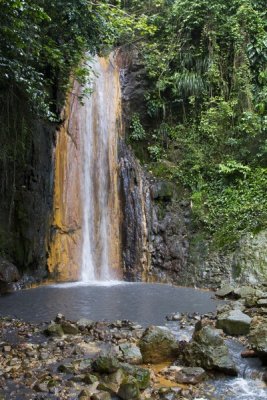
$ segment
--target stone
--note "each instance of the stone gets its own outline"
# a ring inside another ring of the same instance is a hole
[[[140,398],[140,393],[138,384],[134,377],[128,377],[126,378],[125,378],[121,385],[119,390],[118,395],[122,400],[139,400]]]
[[[246,297],[255,295],[255,289],[253,287],[249,286],[242,286],[238,288],[237,287],[234,291],[234,294],[239,298],[245,299]]]
[[[73,363],[75,369],[80,371],[84,373],[90,373],[92,368],[92,360],[87,358],[83,358],[85,359],[75,360]]]
[[[90,400],[111,400],[112,398],[110,394],[110,393],[103,391],[99,391],[101,392],[95,393],[90,397]]]
[[[99,390],[100,389],[110,392],[111,394],[118,393],[120,386],[125,378],[126,376],[123,370],[122,369],[118,369],[117,371],[111,374],[105,375],[107,376],[102,376],[102,381],[99,386]]]
[[[48,390],[47,384],[44,382],[42,383],[36,383],[34,386],[34,390],[38,392],[47,392]]]
[[[267,305],[267,298],[263,298],[265,299],[260,299],[257,301],[257,305],[261,307],[266,307]]]
[[[73,365],[71,364],[63,364],[59,365],[57,369],[58,371],[59,372],[69,374],[73,373],[75,369]]]
[[[80,393],[78,397],[79,400],[90,400],[91,398],[91,392],[87,389],[83,389]]]
[[[216,291],[216,296],[221,297],[225,297],[231,295],[234,291],[235,288],[232,285],[228,284],[226,285],[225,285],[220,289]]]
[[[255,351],[250,349],[247,349],[241,352],[241,357],[244,358],[253,358],[257,357],[257,355]]]
[[[58,313],[56,316],[54,321],[57,323],[61,323],[64,319],[65,321],[65,316],[61,313]]]
[[[249,331],[250,324],[251,322],[251,318],[247,315],[238,309],[235,309],[218,315],[218,318],[216,323],[216,327],[223,330],[226,334],[233,335],[246,335]]]
[[[60,324],[52,323],[45,329],[44,333],[48,336],[61,337],[64,335],[64,332],[61,325]]]
[[[61,326],[62,328],[64,333],[66,334],[70,334],[75,335],[79,333],[79,331],[78,327],[74,324],[71,323],[67,321],[63,321],[61,322]]]
[[[229,353],[229,351],[221,335],[222,331],[207,325],[200,329],[195,331],[191,342],[185,346],[184,351],[183,358],[186,365],[195,367],[196,366],[202,367],[206,370],[217,370],[226,374],[236,376],[237,374],[237,369]]]
[[[121,351],[122,351],[124,360],[129,363],[132,364],[142,364],[143,358],[142,360],[142,355],[139,347],[135,346],[137,345],[126,343],[124,343],[119,346]]]
[[[177,383],[184,384],[197,384],[201,382],[205,379],[206,374],[204,369],[199,367],[184,367],[175,373],[175,380]]]
[[[143,359],[144,363],[152,363],[154,364],[170,360],[175,359],[178,353],[178,344],[173,334],[169,330],[160,328],[159,327],[151,326],[145,331],[143,336],[141,339],[139,344]]]
[[[82,318],[78,320],[76,324],[80,330],[89,329],[93,326],[94,322],[90,320],[85,318]]]
[[[95,372],[103,373],[107,373],[110,374],[115,372],[120,368],[120,364],[118,360],[114,357],[110,356],[100,356],[93,362],[92,367]]]
[[[122,366],[123,371],[127,374],[132,376],[136,379],[139,389],[143,390],[147,388],[149,386],[150,382],[150,373],[149,369],[144,368],[135,366],[125,363],[123,363]]]
[[[173,186],[170,182],[164,181],[163,181],[155,183],[152,187],[152,196],[154,200],[170,201],[172,199],[174,190]]]
[[[1,257],[0,258],[0,281],[5,283],[16,282],[20,279],[20,275],[18,270],[16,266],[10,262]]]
[[[99,378],[96,376],[92,374],[86,374],[82,377],[82,381],[87,384],[92,384],[96,382],[98,382]]]
[[[266,366],[267,364],[267,317],[257,316],[252,319],[249,335],[248,337],[249,343],[251,347],[256,353]]]

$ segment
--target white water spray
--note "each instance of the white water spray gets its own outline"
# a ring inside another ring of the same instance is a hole
[[[82,259],[81,278],[82,282],[97,281],[105,281],[116,279],[120,261],[119,219],[119,211],[117,165],[117,140],[119,128],[118,120],[120,119],[120,89],[118,72],[111,59],[96,58],[92,66],[96,75],[92,86],[93,94],[84,100],[84,105],[80,107],[78,116],[82,147],[81,152],[83,169],[81,179],[81,187],[83,215],[82,234],[83,239],[82,248]]]

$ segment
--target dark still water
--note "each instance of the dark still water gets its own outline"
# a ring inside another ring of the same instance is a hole
[[[165,316],[173,312],[204,313],[215,311],[218,301],[213,299],[214,295],[212,292],[198,290],[191,288],[184,288],[161,284],[132,283],[106,284],[89,285],[73,284],[46,286],[16,292],[12,294],[0,297],[0,315],[16,317],[31,322],[47,321],[53,319],[58,312],[63,313],[68,319],[75,320],[84,317],[94,320],[102,320],[113,321],[119,319],[128,319],[144,325],[155,324],[159,325],[166,322]]]

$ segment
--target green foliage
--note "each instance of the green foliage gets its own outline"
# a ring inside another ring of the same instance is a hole
[[[252,171],[244,171],[242,167],[238,167],[238,171],[242,171],[243,177],[238,178],[235,182],[226,184],[225,179],[219,179],[211,184],[204,186],[201,191],[193,193],[192,197],[193,209],[195,215],[213,234],[215,244],[221,246],[232,243],[243,233],[248,231],[252,232],[256,232],[266,227],[267,221],[267,201],[266,197],[267,177],[267,168],[258,168]],[[231,169],[230,174],[237,171]],[[224,168],[220,173],[225,174]],[[230,173],[227,168],[227,175]]]
[[[89,70],[79,65],[87,52],[93,55],[102,51],[108,52],[121,40],[131,40],[138,35],[145,35],[153,32],[153,26],[148,26],[147,17],[143,15],[138,17],[127,14],[120,6],[119,1],[61,0],[53,0],[49,1],[41,0],[0,0],[0,17],[1,21],[0,32],[0,66],[1,70],[0,83],[1,90],[12,87],[13,92],[22,93],[27,99],[31,108],[41,116],[54,119],[64,101],[64,96],[70,82],[71,73],[84,84],[88,76]]]
[[[265,2],[253,0],[229,0],[223,1],[195,0],[149,1],[149,16],[156,28],[155,33],[140,44],[150,88],[146,92],[147,114],[151,121],[151,130],[147,132],[147,146],[151,156],[150,169],[158,174],[159,170],[157,160],[162,159],[162,153],[165,160],[163,174],[191,191],[195,221],[213,236],[215,242],[222,245],[238,239],[244,232],[266,227],[266,175],[267,153],[267,11]]]
[[[137,141],[145,139],[146,135],[146,133],[140,121],[139,115],[135,113],[136,114],[133,114],[130,126],[131,131],[130,132],[130,140]]]

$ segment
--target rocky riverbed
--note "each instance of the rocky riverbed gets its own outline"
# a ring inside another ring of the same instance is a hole
[[[128,400],[149,399],[162,400],[189,399],[234,399],[235,397],[220,396],[216,389],[217,382],[233,382],[234,377],[240,375],[240,362],[249,358],[259,358],[264,366],[255,369],[250,378],[261,382],[260,393],[267,394],[265,383],[267,379],[266,363],[267,357],[267,295],[266,286],[234,288],[228,285],[217,292],[218,296],[231,298],[227,303],[218,307],[217,313],[204,315],[189,315],[177,313],[167,316],[168,324],[164,327],[150,326],[146,328],[129,321],[97,322],[82,318],[76,321],[67,320],[63,315],[58,314],[53,321],[33,324],[6,317],[0,320],[1,329],[0,344],[0,399],[79,399],[106,400],[117,399]],[[231,341],[239,346],[235,355],[231,350]],[[265,399],[259,396],[250,398]]]

